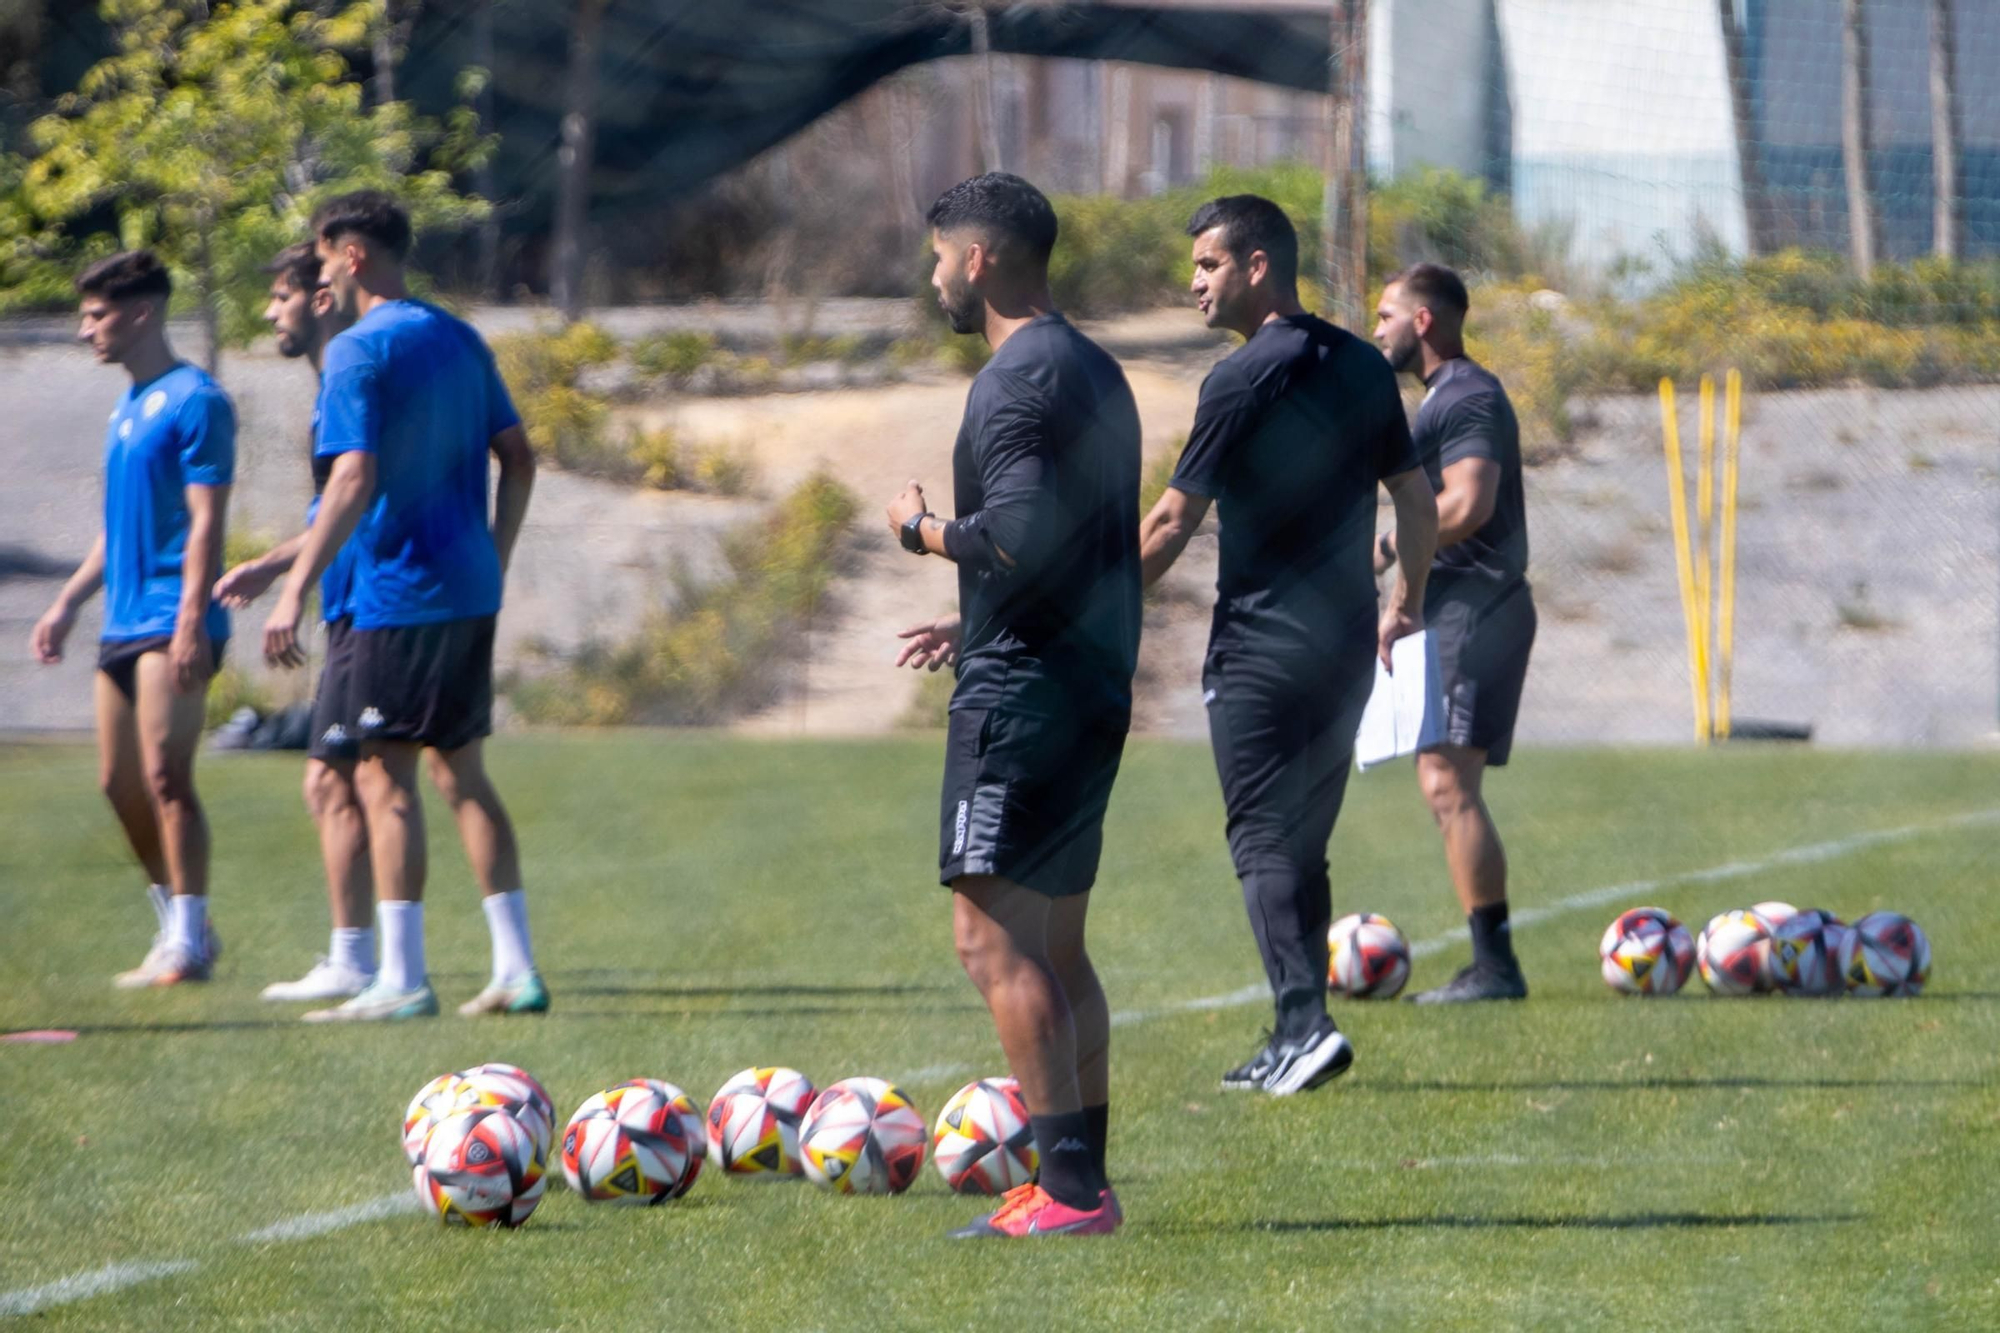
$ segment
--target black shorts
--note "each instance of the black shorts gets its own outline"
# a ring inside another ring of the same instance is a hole
[[[1222,789],[1232,863],[1239,877],[1262,870],[1324,874],[1328,842],[1344,799],[1360,718],[1373,683],[1373,641],[1362,636],[1336,654],[1321,655],[1238,646],[1211,649],[1204,664],[1203,689],[1215,762]]]
[[[137,639],[101,641],[97,669],[105,675],[128,703],[136,703],[136,671],[139,659],[148,653],[169,651],[172,641],[172,635],[157,635]],[[212,640],[212,669],[219,672],[222,666],[228,640]]]
[[[1495,767],[1507,764],[1538,619],[1529,586],[1522,582],[1496,600],[1477,600],[1449,594],[1428,601],[1425,621],[1438,648],[1446,710],[1445,739],[1447,744],[1486,751],[1486,765]]]
[[[344,617],[326,623],[326,654],[314,699],[310,726],[309,757],[326,762],[351,761],[358,757],[359,741],[353,733],[347,710],[347,695],[352,673],[352,652],[353,634],[351,617]]]
[[[1125,743],[1125,728],[1109,729],[1002,707],[959,710],[950,713],[940,823],[940,882],[947,885],[964,875],[996,875],[1054,898],[1084,893],[1093,888],[1101,855],[1103,822]]]
[[[311,754],[322,759],[353,758],[362,744],[373,741],[413,742],[450,752],[491,734],[495,616],[486,616],[412,626],[368,629],[329,626],[329,650],[315,703]]]

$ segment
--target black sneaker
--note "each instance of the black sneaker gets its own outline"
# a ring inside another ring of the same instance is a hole
[[[1266,1030],[1263,1047],[1245,1063],[1229,1071],[1222,1076],[1221,1085],[1224,1090],[1255,1091],[1262,1089],[1276,1061],[1277,1044],[1274,1033]]]
[[[1262,1087],[1273,1096],[1283,1096],[1319,1087],[1345,1072],[1353,1064],[1352,1046],[1330,1019],[1323,1017],[1311,1033],[1298,1039],[1275,1042],[1270,1049],[1275,1059]]]
[[[1418,1004],[1449,1004],[1493,1000],[1515,1000],[1527,998],[1527,986],[1518,965],[1505,965],[1489,963],[1474,963],[1462,969],[1448,984],[1410,996],[1411,1002]]]

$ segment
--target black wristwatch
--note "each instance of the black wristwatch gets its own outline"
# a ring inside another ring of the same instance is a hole
[[[932,516],[928,510],[912,516],[900,525],[900,542],[905,550],[921,555],[929,554],[923,539],[921,526],[924,520]]]

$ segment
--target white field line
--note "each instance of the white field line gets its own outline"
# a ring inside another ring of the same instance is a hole
[[[1822,862],[1873,847],[1936,832],[2000,823],[2000,807],[1935,822],[1866,833],[1787,849],[1760,859],[1589,890],[1511,915],[1511,925],[1517,929],[1577,911],[1690,884],[1720,882],[1753,876],[1778,867]],[[194,1270],[199,1262],[188,1259],[140,1264],[116,1264],[33,1287],[0,1293],[0,1317],[24,1315]],[[401,1191],[353,1206],[290,1218],[238,1237],[241,1243],[268,1243],[306,1239],[419,1208],[412,1194]],[[1118,1011],[1111,1016],[1114,1027],[1177,1014],[1239,1006],[1268,1000],[1268,989],[1260,983],[1221,995],[1195,998],[1159,1009]],[[1421,1158],[1421,1166],[1528,1166],[1548,1164],[1549,1160],[1495,1156]],[[1413,943],[1412,956],[1427,957],[1463,941],[1462,930]],[[966,1072],[971,1066],[941,1063],[910,1072],[908,1082],[920,1082]]]
[[[421,1212],[423,1206],[412,1190],[401,1190],[366,1202],[325,1212],[303,1214],[245,1234],[237,1239],[242,1243],[286,1242],[311,1238],[354,1225],[401,1214]]]
[[[106,1294],[141,1283],[190,1271],[199,1266],[192,1259],[160,1262],[115,1264],[89,1272],[74,1274],[43,1285],[0,1293],[0,1318],[30,1315],[51,1307]]]
[[[1785,849],[1762,858],[1582,891],[1545,904],[1510,913],[1510,928],[1516,931],[1568,914],[1694,884],[1715,883],[1752,877],[1781,867],[1820,863],[1874,847],[1933,833],[2000,824],[2000,808],[1989,808],[1938,821],[1852,835],[1847,837]],[[1192,998],[1159,1009],[1117,1011],[1110,1016],[1114,1028],[1172,1015],[1270,1002],[1269,988],[1260,982],[1225,994]],[[1465,942],[1464,929],[1459,929],[1411,943],[1412,958],[1429,957]]]

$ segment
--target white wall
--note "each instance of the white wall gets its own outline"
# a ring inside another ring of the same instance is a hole
[[[1370,6],[1368,151],[1370,170],[1383,175],[1400,175],[1429,164],[1477,176],[1487,173],[1487,76],[1493,0],[1377,0]]]

